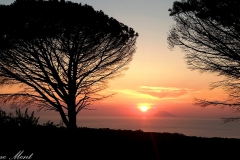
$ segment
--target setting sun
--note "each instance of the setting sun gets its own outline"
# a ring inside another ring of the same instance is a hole
[[[153,104],[149,103],[139,103],[137,108],[141,111],[143,112],[147,112],[151,107],[149,107]]]
[[[146,112],[149,108],[146,106],[141,106],[140,109],[142,112]]]

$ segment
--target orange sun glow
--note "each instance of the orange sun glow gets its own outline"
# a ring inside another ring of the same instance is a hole
[[[140,109],[142,112],[146,112],[149,108],[146,106],[141,106]]]

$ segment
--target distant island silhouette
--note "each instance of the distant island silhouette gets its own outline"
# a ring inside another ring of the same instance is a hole
[[[154,114],[153,115],[153,116],[158,117],[177,117],[177,116],[170,113],[166,111],[160,111]]]

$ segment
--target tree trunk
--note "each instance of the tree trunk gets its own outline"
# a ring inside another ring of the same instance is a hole
[[[76,115],[75,99],[73,99],[69,101],[68,108],[68,114],[69,122],[67,126],[67,127],[69,130],[73,130],[77,129],[76,118],[77,113]]]
[[[66,126],[67,127],[68,127],[69,121],[66,116],[63,110],[62,109],[61,107],[59,110],[58,110],[63,121],[63,122]]]

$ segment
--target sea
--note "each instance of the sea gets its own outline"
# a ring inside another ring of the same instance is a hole
[[[107,117],[99,116],[81,116],[83,117],[77,116],[77,123],[78,127],[97,128],[107,128],[117,130],[130,130],[134,131],[137,130],[141,130],[145,132],[174,133],[184,134],[184,135],[188,136],[205,137],[210,138],[214,137],[229,138],[236,138],[240,139],[240,122],[231,122],[225,123],[219,118],[196,118],[174,117],[119,117],[115,117],[105,116]],[[41,117],[38,123],[43,124],[49,120],[55,123],[55,124],[59,124],[61,120],[57,118],[48,119]]]
[[[148,117],[78,117],[77,123],[78,127],[97,128],[106,128],[118,130],[141,130],[145,132],[154,132],[165,133],[163,132],[172,133],[178,133],[183,134],[187,136],[208,137],[235,138],[240,138],[240,122],[233,122],[225,123],[219,118],[170,118]]]

